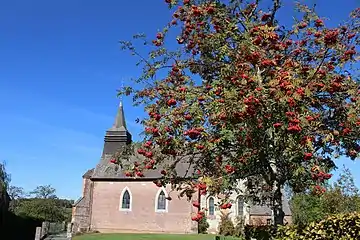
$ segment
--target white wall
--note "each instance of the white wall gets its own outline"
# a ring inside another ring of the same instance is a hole
[[[214,196],[210,196],[209,194],[205,195],[202,195],[200,199],[200,205],[201,209],[208,209],[209,211],[209,198],[212,197],[214,198],[215,206],[214,216],[210,216],[208,211],[206,211],[207,220],[210,226],[209,227],[208,232],[211,233],[216,233],[218,232],[218,228],[221,218],[221,211],[230,212],[230,217],[234,223],[235,225],[236,220],[237,215],[238,217],[238,205],[237,198],[242,194],[240,193],[238,194],[234,191],[231,195],[229,200],[231,201],[232,205],[231,209],[223,210],[218,207],[218,203],[222,200]],[[245,223],[249,223],[250,217],[249,212],[249,208],[248,208],[246,203],[244,203],[243,215],[245,222]],[[239,182],[238,187],[238,189],[244,189],[244,187],[243,182]]]

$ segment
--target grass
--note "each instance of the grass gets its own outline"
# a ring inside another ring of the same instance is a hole
[[[215,240],[215,235],[199,234],[186,234],[182,235],[170,234],[127,234],[123,233],[125,234],[90,234],[73,237],[73,240]],[[232,240],[237,238],[230,238],[232,237],[226,239],[227,240]],[[221,236],[221,240],[225,239]]]

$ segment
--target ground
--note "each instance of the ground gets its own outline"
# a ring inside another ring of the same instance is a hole
[[[128,240],[215,240],[215,235],[201,235],[193,234],[185,235],[163,234],[91,234],[89,235],[85,235],[73,237],[73,240]],[[226,240],[231,240],[237,238],[226,238]],[[221,238],[221,240],[225,239]]]

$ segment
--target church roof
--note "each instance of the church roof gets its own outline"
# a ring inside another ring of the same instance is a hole
[[[89,179],[90,178],[91,178],[92,175],[94,171],[94,168],[88,170],[84,173],[83,178]]]
[[[111,180],[122,179],[130,180],[133,179],[126,176],[125,175],[126,170],[120,169],[116,169],[116,165],[109,162],[111,161],[112,155],[106,155],[101,158],[101,162],[96,167],[92,176],[92,180],[93,179]],[[191,176],[193,172],[193,168],[188,164],[189,157],[182,159],[176,166],[175,171],[177,172],[177,176],[185,178]],[[162,167],[159,165],[157,169],[146,170],[144,173],[144,177],[140,178],[140,180],[147,180],[145,179],[152,180],[157,179],[162,177],[161,173]],[[135,151],[134,155],[130,157],[127,161],[123,161],[125,165],[130,164],[137,162],[143,162],[144,157]]]

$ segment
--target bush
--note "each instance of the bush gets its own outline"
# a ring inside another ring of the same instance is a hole
[[[328,240],[326,239],[339,240],[352,240],[359,239],[360,233],[360,214],[355,212],[348,214],[340,214],[329,217],[319,222],[314,222],[310,224],[304,228],[300,228],[296,226],[291,226],[279,227],[276,239],[279,240],[288,240],[307,239]]]
[[[254,226],[250,225],[246,225],[244,230],[245,234],[245,239],[248,240],[254,238],[258,240],[270,240],[274,234],[275,232],[274,226],[268,225],[260,225]]]
[[[234,232],[234,236],[239,237],[243,237],[244,235],[244,219],[241,217],[237,217],[236,219]]]
[[[229,216],[230,213],[221,212],[221,220],[219,224],[219,233],[220,235],[229,236],[233,236],[235,232],[234,224],[233,223]]]
[[[208,224],[207,219],[205,215],[204,214],[203,219],[202,217],[198,224],[198,233],[203,234],[207,234],[207,231],[209,227],[209,222]]]

